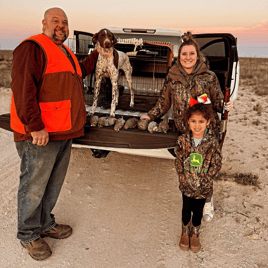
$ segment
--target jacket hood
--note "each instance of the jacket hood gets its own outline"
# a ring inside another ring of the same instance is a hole
[[[208,71],[209,69],[209,67],[204,57],[202,57],[201,62],[195,66],[195,67],[191,74],[188,74],[182,66],[179,60],[177,62],[170,70],[168,74],[168,77],[175,81],[179,81],[185,86],[189,85],[188,84],[189,79],[197,74],[200,74]]]

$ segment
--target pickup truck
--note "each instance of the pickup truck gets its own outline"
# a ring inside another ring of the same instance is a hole
[[[120,77],[118,82],[119,90],[119,99],[115,114],[116,119],[122,117],[126,120],[133,117],[138,119],[149,111],[155,104],[159,96],[166,76],[169,70],[176,62],[178,58],[178,49],[182,42],[182,33],[176,30],[122,28],[106,27],[114,33],[118,41],[115,47],[117,50],[125,52],[129,57],[133,69],[132,74],[132,86],[135,92],[135,103],[134,107],[129,107],[130,99],[130,94],[127,82],[123,73]],[[93,156],[98,158],[107,156],[110,151],[122,153],[169,159],[174,159],[174,149],[178,135],[172,117],[172,106],[168,113],[170,130],[166,133],[157,132],[151,133],[147,130],[141,130],[137,128],[129,129],[121,129],[117,133],[112,126],[108,127],[91,127],[89,121],[89,116],[85,127],[85,136],[73,140],[73,146],[90,148],[93,152]],[[236,38],[231,34],[214,33],[212,34],[197,34],[193,35],[200,47],[203,54],[209,62],[210,69],[216,74],[220,83],[223,94],[226,88],[230,88],[230,99],[235,100],[238,92],[239,76],[239,65]],[[93,33],[74,30],[74,37],[67,40],[67,45],[75,54],[78,60],[82,60],[93,50],[95,46],[92,42]],[[98,107],[94,113],[100,117],[110,114],[111,96],[111,83],[109,78],[103,78],[98,103]],[[84,79],[84,94],[87,112],[91,111],[95,78],[94,72]],[[10,130],[9,121],[9,115],[0,115],[0,127]]]
[[[166,76],[171,66],[176,63],[178,56],[178,50],[182,41],[181,37],[182,33],[177,30],[145,29],[120,28],[106,27],[114,33],[118,41],[115,48],[126,53],[129,57],[133,69],[132,76],[132,85],[135,91],[135,104],[133,108],[129,107],[130,98],[130,94],[127,82],[124,75],[121,75],[118,82],[120,94],[115,116],[118,118],[122,117],[126,120],[131,117],[138,118],[149,111],[155,104],[158,98]],[[174,148],[177,138],[177,132],[174,125],[171,108],[168,113],[170,129],[167,133],[151,133],[147,130],[139,130],[138,128],[128,129],[122,129],[118,132],[114,131],[113,126],[109,127],[90,127],[89,121],[85,126],[85,136],[73,140],[74,147],[87,147],[91,148],[95,157],[105,157],[109,151],[170,159],[174,159]],[[238,91],[239,77],[239,65],[236,41],[235,37],[230,34],[199,34],[193,35],[200,47],[203,54],[209,62],[210,68],[218,77],[223,93],[225,93],[225,89],[229,86],[231,93],[231,100],[235,100]],[[69,46],[74,52],[79,60],[85,57],[95,47],[92,43],[92,38],[93,34],[79,31],[74,31],[74,39],[69,39]],[[109,78],[103,78],[98,104],[95,114],[99,116],[109,115],[110,111],[111,97],[111,84]],[[94,78],[94,73],[85,78],[84,82],[86,89],[85,98],[86,108],[89,113],[93,101]]]

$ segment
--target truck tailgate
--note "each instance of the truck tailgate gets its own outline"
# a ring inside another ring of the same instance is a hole
[[[165,133],[151,133],[146,130],[144,131],[140,130],[136,128],[132,129],[122,129],[117,133],[113,128],[113,126],[109,127],[101,127],[103,128],[95,127],[90,127],[87,123],[84,128],[85,128],[85,135],[82,137],[76,139],[72,142],[79,144],[98,146],[105,147],[123,148],[142,149],[150,149],[167,148],[171,148],[175,146],[178,134],[172,131]]]

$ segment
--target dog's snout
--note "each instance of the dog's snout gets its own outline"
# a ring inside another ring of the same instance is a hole
[[[111,46],[111,41],[109,39],[105,39],[104,42],[104,44],[106,48],[110,48]]]

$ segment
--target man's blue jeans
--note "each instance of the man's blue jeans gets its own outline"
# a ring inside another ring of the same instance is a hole
[[[39,238],[41,232],[46,232],[53,228],[56,225],[54,216],[51,212],[55,205],[61,190],[65,177],[69,163],[72,143],[73,140],[51,141],[45,146],[40,146],[33,144],[31,140],[16,142],[16,146],[19,156],[21,159],[21,167],[20,182],[18,192],[18,229],[17,238],[21,240],[24,243],[28,243]]]

